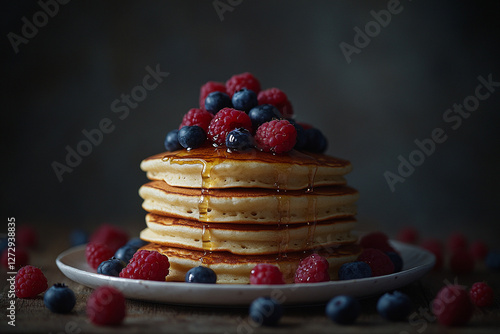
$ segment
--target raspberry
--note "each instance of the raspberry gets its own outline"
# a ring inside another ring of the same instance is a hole
[[[251,132],[252,130],[252,125],[251,121],[249,117],[245,112],[241,111],[231,108],[223,108],[217,113],[210,123],[207,134],[208,138],[216,144],[221,145],[225,144],[226,137],[229,132],[234,129],[239,128],[244,128]]]
[[[16,232],[16,241],[18,246],[21,246],[27,248],[34,248],[37,246],[38,242],[38,235],[36,231],[33,226],[27,225],[23,225],[19,227],[19,228]]]
[[[397,240],[402,242],[412,244],[416,244],[418,239],[418,233],[417,231],[414,227],[410,226],[404,228],[399,231],[397,236]]]
[[[118,227],[108,224],[102,224],[90,237],[90,242],[99,243],[107,245],[114,253],[117,249],[126,244],[129,238],[127,233],[122,229]]]
[[[474,259],[471,253],[466,250],[460,249],[454,252],[451,256],[450,261],[450,269],[456,274],[466,274],[471,273],[474,269],[474,264],[475,266]]]
[[[372,232],[362,237],[360,241],[360,245],[364,248],[372,248],[380,250],[383,252],[396,252],[394,248],[389,244],[388,238],[386,234],[382,232]]]
[[[168,260],[168,257],[156,251],[141,250],[136,252],[126,267],[120,272],[119,276],[123,278],[140,279],[158,281],[165,281],[165,277],[168,276],[170,264]]]
[[[300,261],[299,265],[295,273],[295,283],[311,283],[328,281],[330,280],[329,271],[328,273],[329,264],[327,260],[323,257],[318,254],[312,254]]]
[[[93,292],[87,301],[86,312],[91,322],[97,325],[117,325],[121,324],[126,314],[125,296],[120,291],[110,286],[101,286]]]
[[[206,83],[200,88],[199,104],[201,109],[205,109],[205,100],[208,95],[213,92],[218,91],[226,93],[226,88],[224,84],[219,82],[210,81]]]
[[[255,134],[255,138],[257,146],[266,152],[271,152],[279,154],[290,151],[295,145],[297,136],[297,132],[294,126],[288,120],[273,120],[260,125]]]
[[[15,279],[15,293],[18,298],[32,298],[45,291],[48,287],[47,280],[45,276],[42,271],[38,268],[30,265],[28,265],[21,268],[17,273]]]
[[[372,248],[366,248],[360,256],[358,257],[358,261],[366,262],[370,267],[372,269],[372,273],[373,277],[378,276],[386,275],[394,273],[394,265],[390,258],[384,253],[380,250]]]
[[[276,107],[285,118],[291,118],[293,115],[293,109],[285,93],[277,88],[271,88],[259,92],[257,97],[259,105],[266,104],[270,104]]]
[[[205,110],[195,108],[191,108],[183,117],[183,119],[179,127],[179,131],[183,126],[191,126],[196,125],[202,128],[206,133],[213,116],[211,113]]]
[[[484,242],[480,240],[477,240],[472,243],[471,242],[470,249],[469,247],[471,253],[476,260],[484,260],[486,257],[489,251],[488,247]]]
[[[443,264],[443,247],[441,242],[437,239],[430,238],[423,241],[420,246],[425,249],[432,253],[435,256],[436,260],[435,264],[433,268],[435,270],[439,270],[442,268]]]
[[[252,270],[250,276],[250,284],[285,284],[282,273],[279,268],[273,265],[267,264],[257,264]]]
[[[29,254],[25,249],[20,247],[16,247],[15,253],[11,252],[9,254],[9,248],[7,248],[2,252],[1,257],[1,262],[4,267],[10,271],[16,271],[12,269],[19,269],[24,266],[26,266],[29,262]],[[13,260],[15,260],[15,263],[8,263]],[[15,258],[13,257],[15,254]]]
[[[101,263],[109,259],[114,255],[114,251],[105,244],[98,243],[94,242],[89,242],[86,247],[86,251],[85,251],[87,262],[92,269],[97,269]]]
[[[492,305],[494,300],[494,295],[493,290],[487,283],[483,282],[475,282],[472,286],[469,292],[470,298],[473,304],[479,307],[487,307]]]
[[[447,247],[449,251],[453,253],[455,251],[459,249],[463,249],[462,250],[467,248],[467,242],[466,238],[462,233],[458,232],[455,232],[449,236],[447,240]]]
[[[473,311],[473,307],[468,294],[464,287],[457,285],[449,285],[451,286],[446,286],[441,289],[432,303],[432,309],[433,313],[437,318],[438,322],[447,326],[458,326],[466,324],[472,316]]]
[[[260,83],[250,72],[245,72],[245,73],[234,75],[228,80],[226,82],[226,89],[229,96],[232,97],[235,92],[240,90],[244,88],[251,90],[257,94],[259,93],[261,89]]]

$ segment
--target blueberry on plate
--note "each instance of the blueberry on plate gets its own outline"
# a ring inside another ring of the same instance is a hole
[[[273,298],[267,297],[259,297],[252,302],[249,309],[249,316],[256,324],[266,326],[272,326],[276,325],[279,321],[283,314],[283,308],[281,304]]]
[[[138,249],[148,244],[148,242],[141,239],[141,238],[138,237],[130,239],[127,243],[127,245],[129,245]]]
[[[178,139],[178,135],[179,131],[180,130],[176,129],[171,131],[166,135],[164,143],[165,149],[168,151],[174,151],[182,149],[182,147],[179,142]]]
[[[409,297],[405,294],[398,291],[394,291],[391,293],[386,293],[380,297],[377,303],[377,310],[380,315],[384,318],[391,321],[398,321],[405,320],[411,312],[413,308],[412,302]]]
[[[112,257],[111,259],[104,261],[98,266],[97,271],[98,274],[102,274],[104,275],[117,277],[120,275],[119,274],[126,265],[126,263],[120,259],[115,257]]]
[[[402,270],[403,266],[403,260],[401,256],[398,253],[394,252],[385,252],[385,253],[390,259],[393,262],[394,266],[394,273],[399,272]]]
[[[288,119],[288,120],[295,128],[297,133],[296,142],[294,149],[299,150],[303,150],[305,147],[307,143],[307,139],[306,134],[304,128],[293,119]]]
[[[247,112],[254,107],[258,105],[258,102],[257,95],[254,91],[244,88],[234,93],[232,99],[232,104],[235,109]]]
[[[231,99],[228,94],[218,91],[216,91],[211,93],[206,97],[205,102],[205,109],[211,113],[215,115],[218,111],[226,107],[232,107],[232,104]]]
[[[193,126],[185,126],[180,129],[178,135],[178,139],[181,146],[187,149],[193,149],[198,148],[205,142],[206,138],[206,132],[200,127],[195,125]]]
[[[44,297],[44,303],[47,308],[51,311],[55,313],[68,313],[72,310],[76,303],[75,293],[70,289],[63,283],[56,283],[45,292]]]
[[[344,325],[351,324],[355,322],[361,311],[361,307],[359,301],[353,297],[344,295],[340,295],[330,300],[327,305],[325,311],[327,316],[333,321],[339,324]]]
[[[113,257],[122,261],[126,264],[128,264],[128,263],[135,253],[137,252],[138,248],[135,247],[128,244],[126,244],[118,249],[115,253]]]
[[[197,267],[192,268],[186,273],[185,277],[185,281],[189,283],[209,283],[213,284],[216,283],[217,277],[215,272],[211,269],[207,267],[199,266]]]
[[[306,130],[305,129],[306,143],[304,149],[311,152],[318,153],[322,153],[326,150],[328,146],[328,142],[326,138],[320,130],[315,128],[311,128]]]
[[[226,146],[229,150],[234,151],[245,151],[254,147],[254,141],[253,137],[250,132],[246,129],[242,128],[238,128],[229,132],[226,138]]]
[[[272,105],[268,104],[262,104],[264,105],[259,105],[251,109],[248,113],[251,120],[253,129],[255,130],[262,124],[270,121],[274,119],[281,119],[281,114],[277,108]]]
[[[338,274],[339,280],[343,280],[358,279],[363,278],[372,277],[372,271],[370,266],[365,262],[357,261],[355,262],[349,262],[342,265],[339,269]]]

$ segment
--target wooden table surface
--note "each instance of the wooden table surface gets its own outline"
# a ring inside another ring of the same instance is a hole
[[[67,278],[60,272],[55,263],[56,256],[69,247],[68,229],[56,232],[49,228],[42,231],[42,241],[36,249],[30,251],[31,259],[30,263],[42,269],[46,276],[50,285],[60,281],[66,284],[76,293],[77,302],[73,312],[64,315],[51,313],[43,304],[43,294],[34,299],[15,299],[16,311],[15,327],[8,325],[7,308],[9,304],[6,269],[2,269],[0,308],[3,314],[0,323],[1,333],[96,333],[112,332],[121,333],[258,333],[388,333],[500,333],[500,274],[486,270],[483,265],[478,265],[474,273],[458,277],[448,270],[429,273],[421,279],[401,289],[410,296],[415,306],[416,313],[411,316],[411,320],[393,323],[382,319],[376,312],[377,297],[362,299],[362,314],[353,326],[337,326],[324,315],[325,305],[310,305],[287,307],[279,325],[275,327],[255,327],[248,318],[247,307],[197,307],[172,305],[130,300],[126,300],[127,316],[122,325],[117,327],[99,327],[90,323],[85,315],[86,300],[93,290],[74,282]],[[471,286],[473,282],[486,280],[493,288],[496,294],[494,306],[486,309],[476,309],[472,320],[465,327],[449,328],[438,325],[433,318],[429,306],[431,301],[439,289],[449,282],[457,281],[463,285]]]

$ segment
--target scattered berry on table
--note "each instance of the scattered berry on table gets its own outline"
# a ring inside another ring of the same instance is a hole
[[[75,229],[71,232],[70,237],[70,243],[72,247],[85,244],[88,242],[89,237],[87,232],[81,229]]]
[[[192,126],[185,126],[180,129],[178,135],[178,139],[181,146],[187,149],[194,149],[198,148],[203,145],[206,139],[206,134],[204,130],[199,126],[196,125]]]
[[[295,127],[287,120],[274,120],[260,125],[256,132],[255,137],[256,145],[265,152],[270,152],[278,154],[284,153],[290,151],[295,146],[297,134]]]
[[[228,133],[233,130],[237,128],[244,128],[248,130],[248,131],[252,131],[252,125],[251,121],[249,117],[245,112],[241,111],[231,108],[224,108],[217,113],[210,123],[207,135],[210,140],[217,145],[221,145],[225,144],[226,138]]]
[[[174,129],[167,133],[166,138],[165,136],[164,146],[167,151],[174,151],[182,149],[182,147],[179,142],[178,137],[179,130],[178,129]]]
[[[390,245],[388,237],[385,233],[381,232],[372,232],[361,237],[360,244],[363,248],[374,248],[382,251],[383,252],[396,252],[394,248]]]
[[[125,262],[118,258],[114,257],[112,257],[112,258],[102,262],[98,267],[97,269],[97,273],[105,275],[110,276],[118,277],[120,272],[125,268],[126,264]]]
[[[281,119],[281,114],[277,108],[269,104],[263,104],[265,105],[260,105],[253,108],[248,112],[248,114],[251,120],[253,129],[257,130],[259,126],[274,119]]]
[[[315,128],[311,128],[309,129],[305,129],[304,134],[305,132],[306,140],[306,144],[304,148],[307,152],[308,151],[316,153],[321,153],[325,152],[328,146],[328,142],[326,138],[322,132],[319,129]]]
[[[274,265],[268,264],[258,264],[251,270],[250,277],[250,284],[285,284],[282,273],[278,267]]]
[[[494,271],[500,271],[500,251],[498,250],[494,250],[489,252],[485,260],[486,267]]]
[[[273,326],[277,324],[281,318],[283,314],[283,308],[281,304],[276,300],[272,298],[268,297],[259,297],[252,302],[249,309],[249,316],[257,325],[262,326]]]
[[[232,97],[234,93],[244,88],[251,90],[257,94],[260,92],[261,88],[260,82],[249,72],[245,72],[240,74],[234,75],[226,81],[226,89],[228,94]]]
[[[63,283],[56,283],[45,292],[44,297],[44,303],[47,308],[51,311],[55,313],[69,313],[74,307],[76,303],[75,295],[73,291]]]
[[[213,117],[213,114],[205,110],[196,108],[191,108],[183,117],[183,119],[179,127],[179,131],[183,126],[191,126],[196,125],[202,128],[206,132],[211,121]]]
[[[165,281],[165,277],[168,276],[170,264],[167,256],[155,251],[141,250],[136,252],[126,267],[120,272],[119,277],[126,278],[159,281]]]
[[[360,261],[350,262],[344,264],[339,268],[338,275],[339,280],[343,280],[358,279],[363,278],[372,277],[372,272],[371,268],[367,263]]]
[[[353,297],[344,295],[340,295],[331,299],[326,306],[326,315],[333,321],[338,324],[345,325],[351,324],[355,322],[361,312],[361,307],[359,301]]]
[[[456,251],[457,250],[463,250],[467,249],[467,240],[463,233],[459,232],[454,232],[448,237],[447,242],[447,249],[452,253]]]
[[[99,243],[107,245],[114,253],[117,249],[126,244],[129,238],[128,234],[120,227],[109,224],[101,224],[96,231],[94,231],[90,237],[90,242]]]
[[[472,316],[474,308],[467,291],[463,286],[455,285],[449,285],[442,288],[438,293],[432,303],[432,313],[436,316],[439,323],[448,326],[458,326],[466,324]]]
[[[29,265],[20,268],[15,277],[15,293],[18,298],[32,298],[45,291],[48,287],[47,280],[40,268]]]
[[[185,281],[189,283],[207,283],[212,284],[216,283],[217,277],[216,273],[211,269],[207,267],[201,266],[196,267],[192,268],[186,273],[185,277]]]
[[[205,101],[205,109],[209,112],[214,115],[218,113],[221,109],[226,108],[232,108],[232,104],[231,99],[227,93],[221,92],[215,91],[217,92],[213,92],[208,95]]]
[[[399,241],[406,243],[412,244],[416,244],[418,240],[418,233],[417,229],[412,226],[408,226],[400,230],[397,235],[396,239]]]
[[[406,319],[413,309],[413,305],[409,297],[405,294],[398,291],[393,291],[393,292],[382,295],[379,299],[377,303],[377,310],[380,315],[384,318],[391,321],[401,321]]]
[[[101,263],[109,259],[114,255],[114,251],[105,244],[93,242],[89,242],[86,246],[85,255],[86,253],[86,258],[87,262],[92,269],[97,269]]]
[[[450,262],[449,264],[451,269],[453,273],[458,274],[466,274],[470,273],[474,270],[475,262],[473,257],[471,253],[467,250],[462,249],[458,249],[453,252],[450,258]]]
[[[295,273],[295,283],[311,283],[328,281],[330,280],[329,271],[328,273],[329,265],[327,259],[318,254],[312,254],[307,257],[301,260]]]
[[[9,249],[7,248],[2,252],[1,257],[1,262],[4,268],[5,268],[9,271],[14,271],[17,270],[24,266],[28,265],[30,257],[29,254],[24,248],[20,247],[16,247],[15,250],[15,263],[13,264],[9,264]],[[12,269],[11,265],[14,266],[14,270]]]
[[[94,291],[90,296],[87,302],[86,309],[87,316],[91,322],[97,325],[105,325],[103,326],[117,325],[121,324],[126,315],[126,309],[125,298],[122,292],[110,286],[101,286]]]
[[[226,88],[224,83],[210,81],[201,86],[199,100],[200,108],[203,109],[205,108],[205,100],[208,95],[213,92],[218,91],[226,93]]]
[[[390,259],[393,262],[394,266],[394,273],[399,272],[402,270],[403,266],[403,260],[401,256],[398,253],[394,252],[385,252],[385,253]]]
[[[235,151],[240,152],[248,150],[255,146],[254,139],[250,132],[243,128],[238,128],[229,132],[226,138],[226,147],[231,151]]]
[[[129,240],[126,245],[128,245],[134,247],[138,249],[148,244],[148,242],[141,239],[142,238],[137,237]]]
[[[485,282],[475,282],[472,286],[469,292],[470,298],[473,304],[479,307],[488,307],[492,305],[494,300],[494,293],[492,288]]]
[[[34,227],[30,225],[21,225],[16,231],[16,246],[27,248],[27,249],[36,247],[38,243],[38,234]]]
[[[240,110],[247,112],[251,109],[258,105],[258,102],[256,93],[251,90],[244,88],[234,93],[231,100],[232,104],[235,109]]]
[[[271,88],[264,90],[260,91],[257,97],[259,105],[268,104],[275,106],[279,111],[282,116],[286,118],[291,118],[293,115],[293,110],[291,104],[288,99],[284,92],[277,88]]]
[[[372,248],[366,248],[358,258],[358,261],[366,262],[371,268],[373,277],[386,275],[394,273],[394,265],[390,258],[383,252],[381,250]]]
[[[480,240],[476,240],[470,244],[470,248],[469,248],[471,253],[476,260],[484,260],[486,257],[488,253],[489,249],[487,245],[482,241]]]
[[[442,269],[443,265],[443,257],[444,259],[443,250],[443,246],[441,242],[437,239],[433,238],[430,238],[425,240],[419,245],[423,248],[427,250],[433,254],[435,256],[436,260],[435,264],[433,268],[434,270],[438,270]]]

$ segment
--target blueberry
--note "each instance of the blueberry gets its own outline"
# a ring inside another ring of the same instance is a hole
[[[315,128],[311,128],[306,130],[305,129],[306,143],[304,149],[311,152],[318,153],[322,153],[327,150],[328,142],[326,138],[320,130]]]
[[[206,138],[206,132],[200,127],[195,125],[193,126],[186,126],[182,127],[179,131],[178,137],[180,145],[185,148],[190,149],[194,149],[199,147],[205,142]]]
[[[257,95],[254,91],[244,88],[234,93],[232,99],[232,104],[235,109],[247,112],[251,109],[258,105]]]
[[[233,151],[244,151],[250,149],[254,147],[254,141],[253,137],[250,132],[246,129],[242,128],[238,128],[229,132],[226,138],[226,144],[227,148]]]
[[[249,315],[252,320],[259,325],[270,326],[276,325],[282,316],[283,314],[283,307],[279,302],[274,299],[267,297],[259,297],[251,303],[249,311]]]
[[[1,238],[0,241],[0,255],[6,248],[7,250],[8,244],[8,239],[6,238]]]
[[[399,254],[395,252],[385,252],[386,255],[390,258],[394,265],[394,273],[399,272],[402,270],[403,266],[403,260]]]
[[[115,252],[114,257],[122,261],[126,264],[127,264],[136,252],[137,252],[138,248],[127,244],[121,247]]]
[[[500,251],[496,250],[494,250],[489,252],[485,260],[486,267],[493,271],[500,271]]]
[[[294,120],[292,119],[288,119],[291,124],[295,127],[297,133],[296,142],[294,149],[298,150],[302,150],[306,147],[307,139],[304,128]]]
[[[165,149],[168,151],[174,151],[182,149],[182,147],[179,142],[178,140],[178,136],[179,130],[176,129],[171,131],[166,135],[164,143]]]
[[[56,283],[45,292],[44,297],[44,303],[47,308],[51,311],[55,313],[68,313],[72,310],[76,303],[75,293],[70,289],[63,283]]]
[[[98,266],[97,271],[98,274],[102,274],[104,275],[117,277],[120,275],[119,274],[126,265],[126,263],[120,259],[115,257],[112,257],[111,259],[104,261]]]
[[[192,268],[186,273],[185,277],[185,281],[189,283],[216,283],[217,277],[215,272],[211,269],[206,267],[200,266]]]
[[[232,104],[231,99],[227,93],[216,91],[211,93],[206,97],[205,102],[205,109],[211,113],[215,115],[218,111],[226,107],[232,107]]]
[[[137,237],[130,239],[127,243],[127,245],[129,245],[138,249],[148,244],[148,242],[141,239]]]
[[[268,122],[272,120],[281,118],[281,115],[278,109],[272,105],[268,104],[265,104],[254,107],[248,113],[252,123],[252,127],[256,130],[261,124]]]
[[[371,268],[368,264],[364,262],[359,261],[357,262],[351,262],[343,264],[339,269],[338,274],[339,280],[343,280],[358,279],[363,278],[372,277],[372,272]]]
[[[361,307],[359,301],[352,297],[344,295],[339,296],[335,297],[329,301],[326,307],[326,315],[333,321],[339,324],[345,325],[354,323],[361,311]]]
[[[76,229],[72,231],[70,235],[70,243],[72,247],[84,244],[88,242],[88,233],[80,229]]]
[[[393,291],[395,292],[385,294],[380,297],[377,303],[377,310],[380,315],[384,318],[391,321],[398,321],[405,320],[411,312],[413,308],[412,302],[408,296],[398,291]]]

